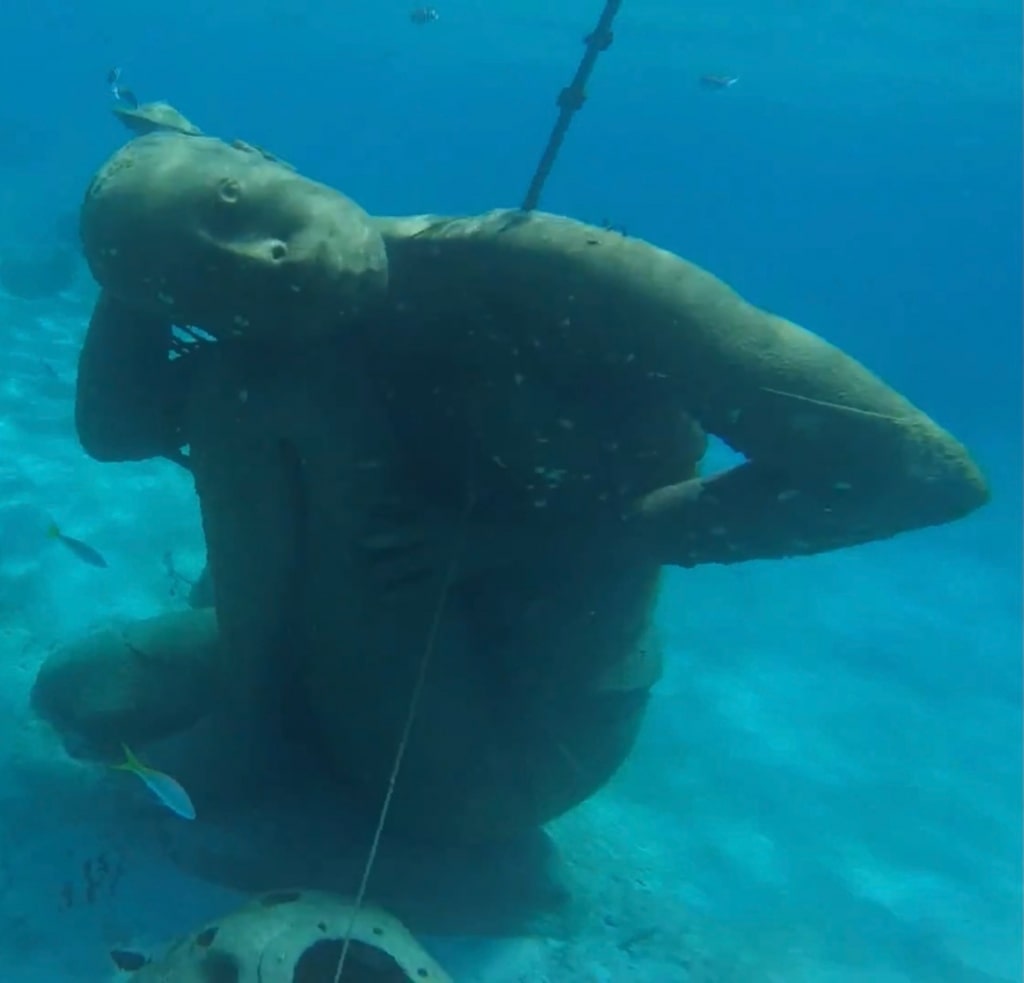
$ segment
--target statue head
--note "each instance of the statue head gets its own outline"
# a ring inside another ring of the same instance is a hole
[[[349,199],[244,144],[232,146],[214,138],[161,131],[133,140],[112,156],[91,181],[81,209],[81,235],[86,259],[100,286],[129,304],[165,316],[171,322],[198,326],[220,338],[242,336],[277,344],[327,336],[380,300],[387,285],[387,258],[383,240],[366,213]]]

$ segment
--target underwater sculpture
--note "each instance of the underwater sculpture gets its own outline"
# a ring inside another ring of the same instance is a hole
[[[395,917],[368,904],[357,908],[341,897],[314,891],[280,891],[259,895],[238,910],[189,934],[155,956],[128,950],[116,950],[110,954],[117,965],[133,983],[220,983],[319,983],[338,979],[335,971],[346,939],[350,939],[343,980],[357,979],[366,983],[420,983],[451,983],[451,978]]]
[[[101,289],[80,358],[76,418],[81,443],[95,459],[111,461],[167,456],[191,469],[200,501],[216,610],[217,643],[203,646],[215,663],[216,693],[210,695],[210,663],[187,659],[163,720],[196,720],[220,702],[248,709],[286,704],[311,723],[311,739],[356,799],[373,809],[383,794],[440,596],[448,597],[388,827],[442,839],[477,840],[510,835],[553,818],[599,789],[631,749],[661,662],[650,624],[661,568],[818,553],[956,519],[986,502],[987,486],[964,447],[849,356],[802,328],[750,306],[709,273],[644,242],[553,215],[502,210],[475,217],[373,218],[339,192],[311,181],[257,149],[190,133],[164,131],[134,139],[101,167],[86,195],[80,220],[85,255]],[[108,695],[99,710],[87,704],[85,645],[73,661],[59,651],[39,673],[35,706],[64,732],[103,749],[155,739],[154,728]],[[747,461],[719,476],[697,473],[709,432],[744,454]],[[135,693],[146,693],[149,653],[130,649],[123,672]],[[182,345],[173,326],[197,327],[211,340]],[[211,612],[180,612],[183,632]]]

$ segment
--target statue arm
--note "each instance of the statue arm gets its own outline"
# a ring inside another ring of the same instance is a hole
[[[187,460],[181,452],[180,414],[190,368],[187,358],[169,359],[172,326],[167,320],[135,309],[103,290],[95,306],[79,358],[75,408],[75,425],[80,442],[88,454],[99,461],[141,460],[161,456],[187,467]]]
[[[747,458],[731,470],[656,490],[637,501],[631,517],[665,563],[686,566],[815,553],[893,536],[903,531],[953,521],[986,503],[989,494],[986,482],[965,448],[931,419],[853,359],[814,334],[748,304],[715,278],[694,269],[681,326],[672,346],[672,362],[681,367],[686,391],[694,394],[692,411],[703,427]]]
[[[388,243],[393,289],[413,309],[436,311],[432,326],[465,324],[465,283],[494,285],[483,303],[520,343],[543,355],[556,379],[587,373],[598,363],[656,406],[679,405],[701,426],[747,458],[743,464],[725,473],[659,488],[627,505],[627,530],[660,563],[686,566],[815,553],[892,536],[902,531],[955,520],[986,503],[987,484],[965,448],[932,420],[852,358],[813,333],[750,305],[719,279],[669,252],[638,240],[556,216],[503,211],[461,219],[420,218],[378,221]],[[465,338],[441,332],[437,337],[458,351]]]

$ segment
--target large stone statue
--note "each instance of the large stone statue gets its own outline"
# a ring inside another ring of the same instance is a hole
[[[393,827],[441,838],[485,839],[543,823],[600,788],[629,752],[660,664],[650,622],[661,567],[812,554],[956,519],[986,502],[986,484],[961,444],[859,364],[817,336],[748,304],[708,273],[644,242],[547,214],[500,211],[469,218],[373,218],[348,199],[245,144],[232,145],[179,128],[138,137],[112,156],[89,185],[80,216],[85,255],[102,291],[81,353],[76,414],[86,452],[107,462],[165,456],[190,468],[199,495],[216,610],[167,615],[141,655],[138,644],[90,639],[56,653],[41,671],[34,693],[37,708],[66,733],[100,750],[155,739],[221,707],[285,707],[313,722],[311,740],[358,801],[375,808],[382,797],[440,595],[451,586],[393,809]],[[744,463],[721,474],[698,474],[708,432],[745,455]],[[180,661],[182,678],[175,687],[150,682],[151,665],[164,677]],[[173,637],[198,637],[187,659]]]

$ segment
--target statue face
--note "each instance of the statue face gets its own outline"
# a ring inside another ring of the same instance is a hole
[[[81,232],[86,259],[100,285],[123,300],[147,310],[165,313],[169,321],[199,326],[219,337],[243,336],[276,343],[329,335],[382,297],[386,284],[387,259],[383,240],[364,211],[339,192],[310,180],[251,148],[231,146],[211,138],[160,132],[134,140],[115,154],[96,175],[86,194],[81,213]]]

